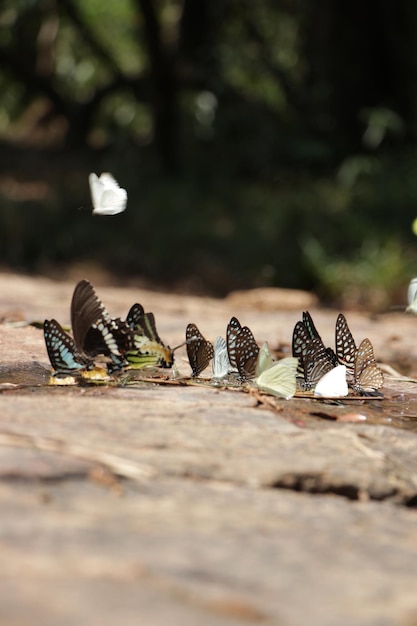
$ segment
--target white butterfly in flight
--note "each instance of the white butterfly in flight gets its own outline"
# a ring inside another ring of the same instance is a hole
[[[99,178],[95,173],[90,173],[89,178],[89,182],[93,208],[93,215],[115,215],[124,211],[127,203],[127,191],[121,187],[110,173],[102,173]]]
[[[408,307],[406,308],[406,312],[410,312],[417,315],[417,278],[413,278],[409,283],[408,292]]]

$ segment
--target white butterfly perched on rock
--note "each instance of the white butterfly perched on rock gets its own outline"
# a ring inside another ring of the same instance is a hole
[[[346,365],[338,365],[322,376],[315,386],[314,395],[322,397],[342,397],[348,395],[348,386],[346,378]]]
[[[99,178],[95,173],[90,173],[89,178],[89,182],[93,208],[93,215],[115,215],[122,212],[126,209],[127,199],[127,191],[121,187],[110,173],[102,173]]]
[[[296,389],[296,372],[299,358],[291,357],[284,358],[278,361],[274,361],[267,343],[264,343],[259,352],[256,370],[256,376],[253,383],[261,390],[272,395],[288,399],[294,396]]]

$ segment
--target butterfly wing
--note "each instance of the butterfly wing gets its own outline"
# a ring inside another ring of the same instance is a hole
[[[298,362],[297,358],[292,357],[288,357],[276,362],[255,378],[254,383],[259,389],[275,396],[287,399],[291,398],[296,393],[296,373]]]
[[[417,315],[417,276],[411,280],[409,284],[407,297],[408,301],[408,305],[406,309],[407,312],[411,312]]]
[[[296,323],[294,328],[292,340],[292,356],[298,359],[297,377],[304,378],[304,364],[305,358],[309,345],[312,340],[303,322],[300,321]]]
[[[347,323],[345,316],[341,312],[337,317],[335,329],[335,336],[336,354],[338,363],[346,366],[348,376],[354,375],[355,363],[357,350],[355,341]]]
[[[256,376],[258,376],[264,371],[272,366],[275,362],[272,355],[267,342],[265,342],[261,347],[259,351],[256,368]]]
[[[49,359],[53,368],[57,374],[73,375],[81,370],[92,369],[93,365],[93,361],[78,353],[76,346],[71,336],[63,330],[60,324],[54,319],[44,321],[44,337]]]
[[[104,189],[103,185],[95,173],[89,173],[89,182],[91,198],[92,199],[93,211],[101,206],[101,202],[102,194]]]
[[[226,336],[227,349],[228,353],[229,360],[232,366],[237,369],[236,343],[238,335],[241,330],[241,325],[239,321],[236,317],[232,317],[227,327]]]
[[[97,296],[92,285],[87,280],[82,280],[75,287],[71,303],[71,322],[75,344],[79,351],[91,357],[101,354],[109,357],[113,363],[113,370],[125,366],[124,352],[128,350],[130,345],[131,332],[128,324],[119,318],[111,318],[104,306]]]
[[[319,339],[323,343],[322,339],[317,330],[310,314],[307,310],[302,315],[302,322],[304,325],[311,340],[312,339]],[[326,346],[326,350],[329,360],[331,360],[335,368],[338,363],[336,355],[332,348]]]
[[[338,365],[329,371],[320,378],[315,387],[314,394],[315,396],[328,397],[340,397],[348,395],[348,387],[346,379],[346,366],[342,365]]]
[[[334,366],[320,338],[316,338],[310,341],[304,359],[304,385],[305,389],[311,389],[325,374],[331,370]]]
[[[116,180],[111,173],[107,172],[105,172],[100,175],[99,179],[104,189],[117,190],[122,189]]]
[[[141,329],[143,322],[143,317],[145,313],[143,306],[138,303],[134,303],[131,307],[127,315],[126,320],[127,324],[133,329],[137,329],[138,325]]]
[[[79,350],[84,351],[84,347],[86,336],[88,332],[98,319],[102,317],[107,318],[111,318],[98,298],[91,283],[86,280],[82,280],[76,286],[73,293],[71,304],[71,323],[75,344]]]
[[[230,363],[227,349],[227,345],[226,341],[222,336],[218,336],[215,341],[213,345],[213,359],[212,364],[213,378],[219,379],[223,378],[234,371]]]
[[[304,311],[302,315],[302,322],[304,325],[311,340],[312,339],[321,338],[317,330],[310,314],[308,311]]]
[[[197,377],[208,365],[214,354],[213,347],[211,343],[205,339],[195,324],[189,323],[186,328],[186,347],[188,359],[192,370],[192,376]]]

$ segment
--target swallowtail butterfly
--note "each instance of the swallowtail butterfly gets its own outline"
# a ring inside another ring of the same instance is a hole
[[[125,355],[131,368],[140,368],[146,365],[153,365],[168,368],[172,367],[174,361],[173,350],[162,342],[157,332],[154,314],[150,312],[146,314],[142,305],[135,303],[130,309],[127,316],[126,321],[132,332],[131,346]]]
[[[71,323],[75,343],[79,351],[91,357],[102,354],[110,358],[112,363],[108,371],[120,369],[126,365],[125,352],[129,349],[131,338],[131,332],[128,324],[119,318],[112,318],[98,298],[91,284],[86,280],[82,280],[76,285],[71,302]]]

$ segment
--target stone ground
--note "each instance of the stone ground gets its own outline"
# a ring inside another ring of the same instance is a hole
[[[417,386],[391,378],[386,380],[384,401],[331,403],[305,399],[259,403],[253,395],[201,386],[144,385],[140,387],[103,387],[59,388],[36,384],[47,379],[48,363],[41,330],[9,323],[15,320],[41,320],[50,316],[68,324],[70,300],[74,284],[0,273],[0,454],[0,624],[10,626],[134,625],[229,626],[260,623],[287,626],[417,625]],[[232,314],[251,327],[259,342],[266,340],[275,348],[288,349],[293,326],[308,307],[324,340],[332,345],[337,311],[320,309],[308,294],[274,291],[238,294],[223,301],[155,293],[133,288],[95,287],[111,314],[123,316],[136,300],[155,313],[160,334],[171,346],[183,341],[186,323],[193,320],[208,339],[223,333]],[[417,374],[417,319],[396,312],[376,317],[345,312],[355,338],[370,337],[379,360],[413,376]],[[178,353],[179,369],[188,375],[184,349]],[[360,414],[367,419],[359,423],[344,422]]]

